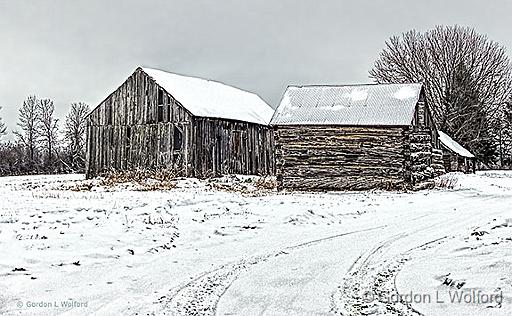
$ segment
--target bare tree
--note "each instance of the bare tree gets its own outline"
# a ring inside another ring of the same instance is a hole
[[[86,120],[86,116],[89,112],[90,109],[88,105],[82,102],[72,103],[69,111],[66,117],[64,135],[68,147],[70,163],[73,168],[83,169],[85,165],[85,142]]]
[[[29,174],[34,172],[25,159],[26,153],[26,149],[24,145],[20,142],[11,142],[9,141],[0,143],[0,176],[14,175]]]
[[[28,168],[32,169],[37,166],[36,156],[38,147],[37,120],[37,111],[38,101],[35,96],[29,96],[23,103],[22,107],[19,110],[19,121],[17,124],[21,131],[15,131],[13,132],[17,139],[25,148]]]
[[[1,117],[0,118],[0,137],[4,135],[6,135],[6,130],[7,130],[6,126]],[[0,111],[2,109],[1,105],[0,107]]]
[[[52,168],[55,160],[54,159],[57,147],[58,120],[54,116],[54,110],[55,110],[53,101],[49,99],[41,99],[37,104],[37,131],[42,141],[42,146],[43,150],[46,154],[45,165],[49,172],[51,168]]]
[[[492,160],[492,148],[495,144],[493,122],[498,118],[503,107],[509,99],[512,89],[511,64],[504,47],[480,34],[471,28],[455,26],[451,27],[439,26],[432,30],[422,33],[413,30],[398,36],[390,37],[369,75],[380,83],[397,83],[424,82],[427,92],[427,99],[439,128],[446,131],[474,151],[481,160]]]
[[[500,112],[500,116],[497,122],[498,140],[498,147],[499,153],[500,165],[510,168],[512,167],[512,98],[503,108]]]

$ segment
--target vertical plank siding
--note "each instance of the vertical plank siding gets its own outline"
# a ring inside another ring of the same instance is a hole
[[[276,175],[279,188],[299,190],[324,190],[401,189],[414,187],[444,172],[444,168],[458,169],[460,165],[470,168],[475,162],[459,162],[442,154],[435,126],[423,93],[419,100],[409,126],[278,125],[273,127],[246,122],[216,118],[195,117],[172,96],[172,91],[165,91],[139,68],[115,91],[88,115],[86,132],[87,142],[87,177],[92,177],[107,171],[135,169],[173,169],[179,175],[203,178],[228,174]],[[176,144],[181,134],[182,146]]]
[[[174,128],[179,127],[183,132],[185,138],[189,133],[192,122],[192,115],[168,93],[164,92],[164,114],[162,123],[157,121],[157,101],[159,86],[141,70],[138,70],[130,77],[95,109],[88,115],[86,132],[87,144],[87,177],[92,177],[107,171],[115,170],[172,168],[179,174],[186,175],[188,171],[188,158],[189,143],[184,141],[181,150],[174,150]]]
[[[446,148],[443,148],[443,164],[447,172],[455,172],[474,173],[476,168],[475,158],[463,157],[452,151]]]
[[[171,95],[172,91],[165,91],[139,68],[123,84],[92,111],[87,120],[87,177],[92,177],[111,170],[172,168],[178,175],[202,177],[216,176],[224,174],[251,174],[266,175],[274,173],[272,130],[267,126],[230,120],[194,117]],[[182,133],[182,148],[178,151],[174,145],[176,129]],[[163,108],[159,121],[158,100],[159,89],[163,95]]]
[[[192,164],[193,176],[198,177],[205,177],[216,176],[226,174],[240,174],[269,175],[274,173],[273,143],[272,130],[267,126],[246,122],[209,118],[194,118],[192,127],[191,144]]]

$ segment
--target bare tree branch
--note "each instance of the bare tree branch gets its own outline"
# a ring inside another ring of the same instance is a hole
[[[438,127],[452,135],[456,139],[471,149],[482,160],[489,162],[494,158],[496,143],[500,141],[494,137],[498,134],[496,122],[504,118],[502,112],[506,103],[510,100],[512,88],[511,63],[503,46],[478,33],[472,28],[455,26],[451,27],[439,26],[422,34],[414,30],[390,38],[369,73],[370,77],[381,83],[398,83],[423,82],[427,92],[427,99]]]
[[[53,168],[54,158],[56,153],[58,141],[57,137],[58,127],[58,119],[54,118],[54,110],[55,110],[53,101],[49,99],[41,99],[37,104],[37,130],[43,144],[42,146],[46,154],[46,158],[45,165],[47,169]]]
[[[90,110],[88,105],[79,101],[78,103],[72,103],[66,118],[64,129],[64,134],[65,140],[68,146],[70,158],[71,166],[76,169],[84,169],[85,149],[85,140],[86,120],[86,116]]]
[[[26,157],[28,161],[28,165],[32,168],[37,164],[36,157],[38,146],[37,121],[37,113],[36,115],[38,101],[35,96],[29,96],[23,103],[22,107],[19,110],[19,121],[17,125],[22,131],[13,131],[19,142],[23,144],[26,150]]]
[[[7,134],[6,133],[7,128],[1,117],[0,118],[0,137]],[[2,109],[1,105],[0,107],[0,111]]]

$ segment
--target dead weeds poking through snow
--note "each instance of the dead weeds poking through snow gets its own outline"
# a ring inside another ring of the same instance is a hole
[[[120,171],[115,171],[109,172],[95,179],[80,181],[71,186],[69,189],[73,191],[90,191],[97,187],[104,187],[108,189],[122,188],[126,188],[138,191],[145,191],[168,190],[175,188],[177,176],[175,170],[163,169],[158,171],[146,170]]]
[[[450,174],[445,174],[445,175],[438,177],[434,180],[435,182],[435,188],[446,189],[453,189],[457,186],[458,182],[458,178],[454,175]]]
[[[235,175],[228,175],[216,178],[210,178],[202,180],[198,179],[188,179],[180,177],[172,170],[165,170],[151,171],[144,170],[108,172],[101,176],[94,179],[77,181],[70,185],[59,187],[62,189],[76,191],[94,191],[101,190],[110,191],[123,190],[146,191],[170,190],[177,188],[205,187],[215,190],[230,192],[236,192],[251,195],[261,195],[277,191],[277,182],[275,177],[269,176]]]
[[[258,176],[232,175],[216,178],[212,178],[208,180],[208,183],[211,188],[214,189],[230,192],[236,192],[244,194],[254,195],[258,195],[265,194],[271,192],[276,191],[277,187],[277,182],[275,177],[267,176],[262,177]]]

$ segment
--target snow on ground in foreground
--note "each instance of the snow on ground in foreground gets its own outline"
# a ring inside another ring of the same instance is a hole
[[[512,173],[500,172],[480,172],[475,175],[458,175],[458,187],[463,189],[476,188],[481,189],[478,193],[487,203],[482,205],[481,214],[493,214],[483,220],[469,226],[459,234],[449,237],[441,246],[425,249],[424,253],[419,253],[398,275],[396,282],[399,292],[409,296],[405,297],[417,311],[429,315],[471,315],[512,315],[512,197]],[[507,200],[504,211],[495,212],[494,201],[502,198]]]
[[[252,186],[253,177],[228,178],[212,182],[190,179],[178,181],[176,188],[165,191],[140,191],[132,184],[104,187],[93,181],[84,181],[82,175],[14,177],[0,178],[0,314],[29,315],[114,315],[118,314],[231,315],[302,315],[342,313],[350,315],[366,314],[443,315],[512,315],[512,209],[512,172],[481,172],[474,175],[450,174],[454,188],[407,193],[378,192],[279,193],[268,190],[255,190]],[[484,294],[503,294],[503,303],[497,304],[408,303],[406,296],[402,302],[394,301],[398,294],[424,294],[444,298],[459,287],[464,291],[478,290]]]

